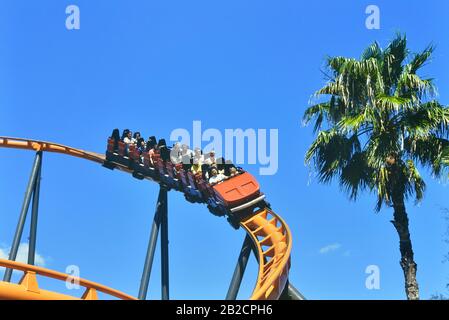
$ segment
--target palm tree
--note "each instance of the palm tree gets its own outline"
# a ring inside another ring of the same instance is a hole
[[[343,190],[348,192],[351,199],[355,200],[360,192],[366,190],[377,194],[377,202],[375,210],[379,211],[383,205],[393,208],[393,224],[399,236],[400,262],[405,278],[405,289],[408,299],[419,299],[419,291],[416,275],[417,270],[409,230],[409,221],[405,204],[407,199],[413,197],[418,201],[422,200],[426,185],[417,167],[429,168],[435,177],[441,176],[443,170],[442,161],[443,149],[449,146],[448,136],[449,128],[449,109],[441,105],[436,99],[436,90],[433,80],[419,76],[418,72],[430,59],[434,50],[434,46],[429,46],[419,53],[413,54],[409,52],[405,35],[398,34],[383,50],[377,42],[370,45],[363,53],[360,59],[341,57],[328,57],[326,63],[327,83],[313,95],[318,102],[305,110],[304,121],[307,124],[314,120],[314,130],[316,138],[306,153],[305,159],[307,164],[314,163],[318,180],[323,183],[330,183],[335,177]]]
[[[441,158],[442,164],[442,165],[446,167],[447,168],[449,168],[449,147],[448,147],[443,150],[442,160]]]

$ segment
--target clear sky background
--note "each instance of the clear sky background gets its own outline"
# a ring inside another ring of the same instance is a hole
[[[257,177],[274,210],[286,220],[292,230],[294,242],[290,280],[308,299],[401,299],[405,297],[397,235],[391,223],[392,212],[389,208],[374,214],[375,196],[367,194],[354,204],[336,185],[319,185],[304,164],[304,154],[313,137],[311,128],[304,128],[300,121],[312,93],[325,83],[321,71],[326,54],[358,57],[364,48],[376,39],[384,46],[398,31],[406,32],[412,52],[422,50],[430,41],[437,45],[433,63],[424,69],[424,75],[435,77],[442,103],[449,104],[449,38],[448,1],[257,1],[253,0],[199,1],[11,0],[0,2],[0,135],[49,140],[101,153],[106,149],[106,138],[115,127],[141,131],[146,136],[168,137],[175,128],[191,129],[193,120],[201,120],[203,128],[279,129],[279,172],[273,176],[258,176],[258,166],[246,167]],[[158,189],[156,184],[136,180],[123,173],[109,171],[96,164],[55,154],[44,154],[38,238],[39,261],[49,268],[64,272],[68,265],[79,265],[82,277],[137,295]],[[212,216],[205,206],[187,203],[181,194],[169,193],[169,216],[171,297],[177,299],[221,299],[225,297],[244,236],[243,230],[234,231],[223,218]],[[407,203],[422,298],[429,298],[433,292],[444,292],[449,278],[448,265],[442,262],[449,248],[444,242],[445,222],[442,208],[449,207],[447,186],[425,174],[428,185],[425,200],[418,206]],[[32,152],[0,149],[0,255],[8,253],[34,156]],[[81,9],[81,30],[69,31],[65,28],[65,8],[72,3]],[[365,289],[365,268],[369,265],[378,265],[381,273],[380,291]],[[249,297],[256,279],[257,266],[253,258],[249,264],[239,298]],[[365,9],[371,3],[380,7],[381,30],[367,30]],[[148,298],[160,298],[160,260],[157,251]],[[50,282],[46,288],[60,288],[57,283]],[[27,229],[22,241],[26,243]]]

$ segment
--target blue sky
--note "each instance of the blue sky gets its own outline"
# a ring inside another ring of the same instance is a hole
[[[388,208],[374,214],[375,197],[365,194],[354,204],[335,185],[319,185],[304,164],[304,153],[313,138],[312,129],[301,126],[301,118],[312,93],[324,83],[321,68],[326,55],[359,56],[363,49],[375,39],[384,45],[399,31],[406,32],[412,51],[419,51],[432,41],[438,46],[433,63],[424,69],[424,75],[435,76],[442,104],[449,104],[449,40],[447,36],[449,3],[445,1],[317,1],[313,2],[285,1],[114,1],[96,0],[48,1],[2,0],[0,6],[0,135],[43,139],[103,153],[107,136],[114,127],[139,130],[146,135],[167,136],[176,128],[191,129],[193,120],[201,120],[203,128],[279,129],[279,170],[275,176],[258,176],[258,166],[247,167],[257,176],[275,211],[287,221],[293,233],[291,281],[309,299],[404,299],[404,291],[397,236],[390,222],[393,213]],[[44,162],[37,250],[48,268],[64,271],[68,265],[79,265],[82,277],[137,295],[158,188],[155,184],[138,181],[123,173],[109,171],[95,164],[54,154],[44,154]],[[224,219],[211,216],[205,206],[187,203],[181,194],[169,193],[170,277],[172,298],[224,299],[244,235],[242,230],[234,231]],[[444,241],[445,223],[442,208],[448,207],[447,186],[426,175],[428,186],[425,199],[420,205],[408,204],[421,296],[427,298],[436,291],[444,292],[444,285],[449,279],[447,264],[441,263],[448,248]],[[6,252],[11,242],[33,158],[33,152],[0,149],[0,246]],[[69,31],[65,28],[65,7],[77,4],[81,12],[81,30]],[[371,3],[380,7],[381,30],[365,29],[365,9]],[[378,265],[381,273],[380,290],[367,290],[365,268],[369,265]],[[239,297],[249,297],[256,279],[256,263],[251,260]],[[160,298],[159,259],[157,251],[149,291],[150,299]],[[57,288],[58,284],[50,282],[47,288]]]

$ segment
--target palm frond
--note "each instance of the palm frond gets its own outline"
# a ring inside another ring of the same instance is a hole
[[[416,202],[420,202],[423,198],[426,185],[419,172],[416,166],[412,160],[407,160],[405,167],[405,174],[408,178],[406,182],[405,188],[405,194],[406,198],[410,198],[410,197],[414,196]]]
[[[382,108],[383,109],[389,111],[398,111],[402,108],[409,106],[412,102],[410,98],[394,96],[387,95],[382,93],[383,94],[379,94],[376,98],[376,104]]]
[[[377,199],[375,209],[378,213],[381,210],[383,203],[391,204],[391,200],[390,195],[388,191],[389,179],[389,175],[388,171],[386,167],[382,166],[377,170],[375,176],[374,174],[374,179],[375,187],[377,190]]]
[[[449,146],[449,140],[432,135],[417,135],[406,137],[404,144],[404,151],[409,158],[419,162],[421,166],[429,168],[434,176],[439,177],[441,176],[445,157],[445,151]]]
[[[442,105],[437,101],[433,100],[419,105],[412,109],[404,110],[399,119],[398,125],[406,129],[411,136],[419,136],[424,137],[430,135],[434,135],[443,137],[447,137],[449,134],[449,108]]]
[[[352,154],[360,149],[360,144],[356,135],[354,135],[349,138],[335,130],[330,130],[326,131],[321,131],[307,152],[305,158],[306,164],[309,164],[313,158],[317,172],[319,181],[325,183],[331,181],[333,177],[340,173],[342,167],[345,166],[350,159]]]
[[[340,178],[340,185],[349,195],[352,200],[356,200],[358,195],[359,191],[363,191],[371,187],[371,177],[374,171],[367,164],[366,157],[366,153],[357,151],[353,154],[351,158],[343,168],[342,167]]]
[[[329,113],[331,103],[329,102],[324,102],[326,103],[321,103],[311,106],[307,108],[304,114],[303,119],[304,123],[306,124],[310,123],[311,120],[315,119],[314,129],[314,133],[321,129],[322,123]]]
[[[361,56],[361,60],[367,60],[373,58],[377,60],[382,58],[382,50],[378,42],[376,41],[373,43],[365,49]]]
[[[408,65],[408,72],[412,74],[414,74],[428,62],[432,55],[435,49],[435,45],[430,45],[424,49],[421,53],[414,54],[414,55],[412,59]]]
[[[403,72],[398,79],[396,87],[394,94],[398,96],[401,95],[409,95],[418,99],[414,99],[421,102],[421,99],[430,98],[434,97],[436,94],[436,89],[433,83],[433,79],[423,79],[416,74],[413,73]]]

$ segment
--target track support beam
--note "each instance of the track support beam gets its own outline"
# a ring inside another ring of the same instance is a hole
[[[41,155],[41,159],[37,175],[33,192],[32,211],[31,215],[30,234],[29,240],[28,261],[28,265],[34,265],[35,263],[36,244],[37,238],[38,213],[39,204],[40,188],[41,177],[42,163],[42,153]]]
[[[36,239],[37,219],[38,201],[39,203],[40,176],[42,161],[42,151],[38,151],[36,154],[27,188],[25,194],[19,218],[8,259],[12,261],[16,260],[19,247],[22,236],[31,199],[33,196],[33,216],[31,225],[29,251],[28,256],[28,260],[30,263],[30,256],[33,255],[31,260],[34,264],[34,259]],[[12,274],[12,269],[6,269],[4,275],[3,281],[10,282]]]
[[[281,295],[280,300],[306,300],[306,298],[288,281]]]
[[[159,233],[159,229],[161,229],[161,268],[162,299],[169,299],[169,276],[168,243],[168,196],[168,189],[164,186],[161,185],[157,202],[155,214],[153,220],[148,247],[141,280],[138,298],[141,300],[146,300],[150,277]]]
[[[301,293],[290,283],[288,285],[288,294],[291,298],[291,300],[306,300],[305,296]]]
[[[168,228],[168,210],[167,193],[167,189],[163,186],[161,186],[162,199],[161,222],[161,292],[162,300],[169,300],[169,251]]]
[[[237,264],[235,268],[233,276],[226,296],[226,300],[236,300],[244,274],[249,258],[254,246],[250,236],[246,235],[239,255]]]

